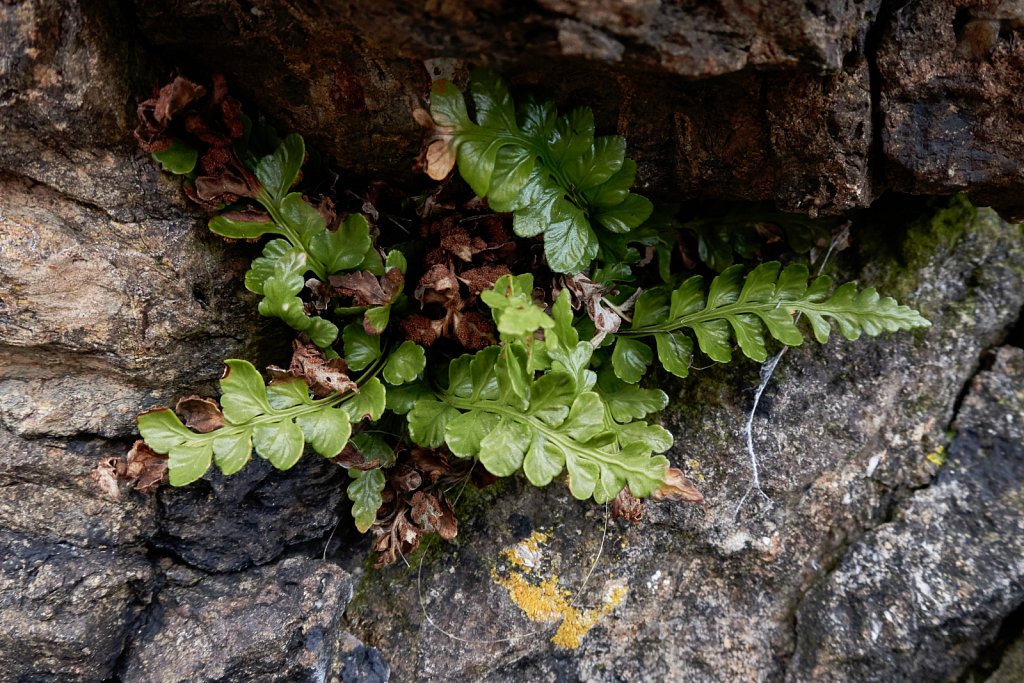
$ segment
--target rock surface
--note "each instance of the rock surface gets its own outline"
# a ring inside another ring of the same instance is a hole
[[[945,194],[967,190],[1009,215],[1024,216],[1019,198],[1024,180],[1024,114],[1015,98],[1024,84],[1024,7],[1017,0],[944,0],[920,4],[877,0],[694,2],[546,0],[529,9],[516,2],[325,2],[217,0],[200,4],[183,1],[135,4],[144,35],[172,59],[200,70],[218,69],[284,127],[301,132],[352,173],[406,176],[421,136],[408,112],[424,102],[431,78],[464,75],[466,65],[491,64],[520,86],[553,92],[563,105],[594,104],[599,126],[627,136],[648,192],[693,198],[771,200],[784,210],[831,213],[867,206],[888,187],[914,193]]]
[[[792,681],[830,681],[949,680],[976,658],[979,644],[991,639],[1003,618],[1024,601],[1024,417],[1024,350],[1006,346],[996,351],[992,367],[976,376],[952,426],[958,431],[948,450],[948,457],[934,482],[899,505],[891,521],[878,527],[847,550],[836,568],[810,591],[797,612],[797,648],[790,668]]]
[[[994,637],[1017,640],[1012,613],[1020,599],[1020,420],[1020,352],[1004,348],[964,400],[945,468],[931,462],[982,355],[1013,327],[1024,298],[1024,239],[1020,231],[960,200],[905,230],[903,218],[937,211],[917,204],[885,221],[893,203],[856,218],[856,247],[831,265],[921,308],[936,325],[926,333],[792,350],[783,360],[754,420],[764,494],[745,496],[751,475],[740,432],[759,373],[754,365],[707,369],[684,384],[656,377],[674,396],[664,419],[679,437],[670,457],[699,481],[708,501],[703,507],[651,506],[640,526],[604,525],[604,509],[575,501],[559,485],[536,491],[518,481],[462,499],[459,543],[431,548],[423,568],[364,571],[365,544],[346,544],[326,561],[318,560],[344,510],[341,472],[314,458],[286,475],[255,466],[230,481],[213,476],[189,489],[105,500],[88,479],[93,463],[128,450],[136,411],[183,394],[210,391],[224,357],[281,361],[288,352],[258,316],[240,278],[256,248],[217,241],[131,138],[135,103],[174,67],[224,71],[233,88],[284,129],[299,131],[349,173],[406,180],[422,136],[408,115],[437,77],[464,78],[467,65],[490,63],[520,88],[551,92],[564,105],[591,104],[601,128],[627,136],[646,194],[661,198],[770,200],[783,209],[825,214],[866,206],[887,188],[934,195],[966,190],[1008,214],[1021,212],[1024,118],[1016,98],[1024,80],[1024,7],[1014,0],[947,0],[929,3],[864,0],[696,2],[545,0],[529,7],[507,2],[164,2],[5,0],[0,9],[0,681],[360,680],[463,678],[491,680],[803,680],[957,676]],[[864,591],[880,595],[904,621],[884,622],[876,639]],[[1012,677],[1017,647],[998,661],[998,676]],[[358,578],[355,601],[343,620],[351,583],[345,569]],[[926,671],[908,648],[911,641],[929,655]],[[962,552],[971,533],[990,542]],[[560,616],[552,623],[532,622],[545,609]],[[914,601],[926,583],[934,602]]]
[[[348,575],[334,564],[306,559],[290,558],[268,567],[223,576],[207,575],[177,564],[163,567],[165,582],[143,630],[137,637],[137,644],[129,650],[122,678],[128,682],[192,683],[197,681],[290,683],[321,682],[330,671],[337,623],[352,591]]]
[[[983,350],[1000,340],[1024,303],[1024,233],[986,210],[977,211],[960,201],[894,236],[892,225],[855,224],[861,252],[842,252],[836,264],[851,269],[864,260],[860,279],[915,303],[934,324],[927,332],[790,350],[782,360],[753,424],[764,496],[749,490],[752,475],[741,432],[758,378],[757,367],[710,368],[681,383],[658,379],[674,399],[663,420],[677,438],[670,459],[697,479],[708,501],[702,506],[650,505],[646,520],[637,526],[611,525],[594,571],[585,582],[602,542],[605,510],[575,501],[557,484],[536,492],[516,482],[492,500],[464,508],[458,544],[434,550],[416,581],[418,566],[362,575],[348,616],[358,637],[387,653],[402,652],[389,660],[399,680],[438,676],[499,681],[532,680],[815,680],[812,660],[792,656],[798,644],[828,642],[828,625],[815,632],[810,616],[802,616],[795,632],[793,618],[814,611],[805,594],[827,580],[828,572],[865,533],[886,521],[910,490],[929,485],[937,467],[927,457],[945,444],[960,389],[971,378]],[[625,586],[629,594],[573,650],[550,642],[561,624],[586,620],[520,587],[508,589],[509,549],[523,557],[541,556],[525,579],[533,584],[551,582],[572,597],[581,591],[576,612],[602,607],[616,586]],[[878,582],[894,581],[886,590],[901,591],[903,572],[926,572],[927,555],[912,555],[913,535],[906,535],[900,547],[913,566],[877,568]],[[953,649],[960,641],[960,631],[909,632],[902,646],[915,647],[915,634],[931,638],[928,648]],[[992,530],[988,545],[1004,543],[1011,558],[1021,514]],[[1013,593],[987,608],[995,621],[1013,609]],[[834,662],[837,679],[862,680],[863,670]],[[516,544],[535,530],[549,537],[528,552]],[[1014,573],[996,563],[986,566],[994,582]],[[958,553],[956,525],[951,527],[946,553]],[[529,621],[527,614],[559,614],[551,623]],[[993,635],[979,627],[972,648]],[[958,660],[948,660],[943,674],[956,675]],[[852,631],[849,637],[870,638],[870,632]],[[1021,486],[1011,471],[1006,486]],[[857,639],[848,648],[868,646]]]
[[[1017,0],[1000,0],[984,2],[942,2],[908,3],[896,10],[882,37],[877,56],[880,85],[881,134],[889,182],[897,190],[922,194],[944,193],[950,190],[969,190],[979,203],[996,205],[1019,219],[1024,218],[1024,197],[1012,188],[1024,183],[1024,164],[1019,163],[1024,153],[1024,111],[1019,103],[1024,75],[1024,4]]]
[[[239,474],[227,478],[215,471],[195,485],[184,489],[164,489],[158,495],[160,514],[160,528],[152,543],[178,555],[192,566],[211,572],[231,571],[265,563],[279,557],[287,546],[319,538],[330,532],[339,522],[338,510],[347,480],[344,470],[320,458],[305,457],[287,472],[276,472],[268,462],[255,459]]]
[[[111,550],[88,550],[0,530],[0,681],[81,682],[104,681],[111,675],[134,627],[151,597],[154,580],[152,567],[143,557]]]

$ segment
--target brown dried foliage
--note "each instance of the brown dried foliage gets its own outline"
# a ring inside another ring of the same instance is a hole
[[[347,374],[348,369],[344,360],[340,358],[328,360],[322,351],[313,344],[296,339],[293,343],[293,355],[288,370],[275,366],[267,367],[273,379],[270,384],[293,381],[297,378],[303,378],[315,397],[319,399],[333,393],[344,393],[357,390],[357,385]]]
[[[190,186],[187,182],[183,187],[190,199],[211,210],[234,202],[243,197],[254,197],[261,187],[258,180],[236,157],[233,144],[244,132],[241,104],[228,94],[226,81],[222,75],[214,73],[210,90],[179,76],[170,83],[155,91],[152,97],[139,104],[137,112],[139,122],[134,135],[144,151],[159,152],[169,148],[174,137],[186,138],[201,150],[198,166],[201,173]]]
[[[446,493],[469,483],[482,488],[497,480],[472,461],[457,458],[444,449],[428,449],[416,447],[400,454],[396,465],[385,471],[386,485],[382,493],[383,503],[371,531],[376,536],[372,547],[377,554],[375,567],[380,568],[394,563],[401,557],[407,556],[418,548],[425,533],[436,533],[447,541],[457,536],[457,520]]]
[[[90,477],[104,495],[114,500],[119,499],[122,493],[121,483],[125,482],[131,488],[142,493],[150,493],[167,482],[167,456],[158,454],[146,445],[144,441],[139,440],[135,442],[127,456],[105,458],[100,461]]]
[[[420,304],[420,311],[402,321],[401,326],[407,337],[424,346],[430,346],[442,339],[452,340],[466,350],[475,351],[497,342],[496,329],[486,308],[477,305],[480,292],[490,288],[499,277],[510,273],[509,263],[516,258],[517,246],[500,215],[491,214],[462,219],[460,213],[450,213],[442,217],[424,222],[420,233],[427,243],[435,246],[428,250],[426,259],[427,268],[418,281],[412,297]]]

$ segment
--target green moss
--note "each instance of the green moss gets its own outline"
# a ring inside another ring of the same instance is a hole
[[[975,226],[980,211],[972,205],[965,195],[959,195],[950,200],[948,205],[929,216],[924,216],[910,225],[903,246],[902,260],[904,268],[916,270],[928,264],[934,257],[936,251],[951,251],[967,231]]]
[[[492,485],[481,489],[470,484],[461,489],[461,493],[456,494],[458,499],[453,501],[453,507],[457,518],[463,523],[473,518],[480,516],[493,507],[498,498],[502,495],[508,484],[508,479],[500,479]]]

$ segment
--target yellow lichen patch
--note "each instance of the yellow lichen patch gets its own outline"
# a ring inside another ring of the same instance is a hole
[[[531,621],[543,623],[561,622],[552,639],[552,644],[564,649],[577,649],[583,638],[600,620],[623,601],[628,592],[627,587],[621,583],[612,583],[607,586],[601,606],[591,609],[579,609],[574,606],[571,592],[559,584],[559,577],[552,571],[548,577],[541,576],[541,561],[543,554],[543,544],[549,540],[549,536],[540,532],[534,532],[530,537],[503,551],[503,555],[511,565],[507,573],[500,573],[496,568],[492,573],[495,582],[507,590],[511,599]]]
[[[521,541],[514,546],[504,550],[503,554],[510,563],[517,567],[528,569],[533,569],[538,566],[541,558],[541,546],[549,540],[549,535],[535,530],[531,536]]]
[[[701,472],[700,463],[695,459],[690,458],[686,463],[690,470],[693,479],[699,482],[705,481],[705,478]]]
[[[927,460],[939,467],[943,466],[946,460],[947,455],[945,446],[940,445],[936,450],[926,456]]]

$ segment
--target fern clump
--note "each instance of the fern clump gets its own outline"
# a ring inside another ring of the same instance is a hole
[[[188,195],[216,213],[208,227],[225,239],[250,240],[271,236],[245,276],[245,287],[259,297],[258,311],[285,323],[298,334],[289,366],[268,368],[269,381],[247,360],[227,359],[219,401],[187,396],[174,410],[158,408],[139,415],[138,462],[165,462],[172,486],[188,485],[216,466],[226,475],[240,471],[254,454],[288,470],[309,450],[347,469],[354,522],[362,532],[372,529],[382,564],[414,548],[422,532],[454,537],[456,522],[444,492],[453,482],[511,476],[519,471],[535,486],[545,486],[564,475],[574,497],[600,502],[657,496],[698,502],[702,495],[668,460],[673,437],[654,418],[669,402],[664,390],[639,385],[654,362],[676,376],[687,377],[695,353],[722,363],[732,361],[735,347],[750,360],[765,362],[771,344],[802,345],[801,317],[819,342],[827,343],[833,323],[846,339],[928,326],[915,310],[848,282],[834,289],[829,276],[811,277],[804,263],[731,264],[736,254],[752,254],[701,222],[677,223],[670,211],[652,212],[652,202],[632,192],[637,170],[620,135],[595,136],[593,112],[582,107],[560,116],[551,103],[525,99],[517,106],[499,77],[481,70],[469,80],[472,114],[462,93],[450,82],[438,81],[432,89],[430,111],[415,114],[433,130],[425,152],[427,172],[444,180],[455,165],[472,193],[488,201],[436,199],[456,183],[421,196],[405,214],[365,195],[348,212],[334,208],[339,195],[325,196],[303,174],[316,175],[301,136],[279,137],[266,123],[245,118],[229,99],[200,111],[220,113],[197,142],[152,113],[200,101],[206,90],[179,79],[160,92],[167,102],[142,104],[139,138],[167,170],[182,175]],[[700,255],[718,273],[707,286],[701,274],[682,277],[691,261],[679,255],[678,235],[688,231],[698,235]],[[385,221],[403,227],[403,235],[387,235]],[[799,234],[814,236],[816,230],[801,224]],[[530,246],[543,244],[543,262]]]
[[[463,94],[449,81],[438,81],[432,88],[430,114],[440,136],[427,172],[444,177],[456,159],[460,174],[479,197],[486,197],[492,210],[513,213],[513,229],[520,238],[543,235],[545,255],[549,266],[558,273],[583,272],[600,253],[600,228],[612,233],[626,233],[644,223],[654,208],[649,200],[630,191],[636,179],[636,163],[625,157],[626,141],[619,135],[596,136],[592,109],[583,106],[561,117],[551,103],[526,100],[517,108],[503,82],[490,71],[475,71],[470,86],[476,121],[470,117]]]

